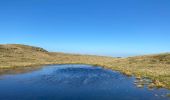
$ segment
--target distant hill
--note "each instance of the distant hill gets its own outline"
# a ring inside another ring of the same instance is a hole
[[[20,66],[21,63],[21,66],[24,65],[26,66],[28,64],[29,66],[29,63],[37,63],[43,61],[47,61],[45,60],[51,59],[51,57],[48,52],[48,51],[45,50],[41,48],[24,45],[16,44],[8,44],[6,45],[0,45],[0,62],[1,62],[0,66],[3,67],[9,67]]]
[[[54,64],[71,63],[87,63],[87,59],[89,63],[90,62],[95,60],[97,56],[83,55],[83,56],[76,54],[56,53],[58,52],[49,52],[46,50],[42,48],[38,47],[31,46],[18,44],[1,44],[0,47],[0,68],[20,67],[33,65],[50,64]],[[108,59],[109,62],[111,58],[112,57],[104,57],[98,56],[99,59],[98,60],[102,61],[104,59]],[[89,61],[90,60],[92,61]]]
[[[130,60],[134,60],[134,62],[146,62],[152,64],[158,63],[165,64],[170,64],[170,53],[164,53],[160,54],[150,55],[141,56],[133,57],[129,57]]]
[[[70,54],[54,52],[48,52],[48,51],[43,49],[43,48],[25,45],[17,44],[1,44],[0,47],[0,74],[5,69],[9,69],[20,68],[28,66],[42,65],[49,64],[88,64],[100,66],[118,71],[119,71],[127,75],[132,75],[132,74],[138,77],[147,77],[153,80],[153,84],[149,85],[151,86],[156,85],[154,86],[170,88],[170,54],[168,53],[153,55],[149,55],[133,57],[123,58],[114,58],[110,57],[86,55]]]

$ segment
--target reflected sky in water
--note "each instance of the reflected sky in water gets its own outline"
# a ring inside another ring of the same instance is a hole
[[[169,100],[170,98],[166,97],[165,94],[170,93],[168,90],[164,89],[156,89],[150,90],[146,87],[142,88],[137,88],[134,84],[135,78],[133,77],[128,77],[118,72],[116,72],[98,67],[93,67],[89,65],[51,65],[44,67],[41,69],[26,73],[25,74],[9,75],[0,76],[0,100],[56,100]]]

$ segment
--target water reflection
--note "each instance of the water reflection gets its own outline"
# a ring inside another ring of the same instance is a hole
[[[100,67],[93,67],[89,65],[54,65],[52,66],[48,66],[38,70],[23,74],[1,76],[0,85],[0,100],[55,100],[145,100],[143,99],[150,100],[168,100],[169,98],[165,96],[169,91],[165,89],[156,89],[150,90],[146,87],[142,88],[137,88],[134,84],[135,78],[133,77],[128,77],[118,72],[116,72],[109,70],[104,69]]]

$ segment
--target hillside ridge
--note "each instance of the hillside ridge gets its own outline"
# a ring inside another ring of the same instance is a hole
[[[7,69],[12,69],[25,67],[29,66],[33,66],[51,64],[88,64],[92,65],[99,66],[117,71],[119,71],[127,75],[134,75],[139,78],[146,77],[147,77],[153,80],[153,84],[150,85],[152,86],[154,85],[160,87],[165,87],[170,89],[170,53],[159,54],[153,55],[138,56],[125,58],[117,58],[100,56],[86,55],[74,54],[70,54],[54,52],[50,52],[42,48],[33,46],[18,44],[0,44],[0,73]]]

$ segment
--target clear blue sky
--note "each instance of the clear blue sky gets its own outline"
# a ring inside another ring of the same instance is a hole
[[[77,53],[94,54],[116,56],[127,56],[145,54],[153,53],[170,52],[170,0],[0,0],[0,43],[15,43],[26,44],[30,45],[39,46],[51,51],[70,52]]]

